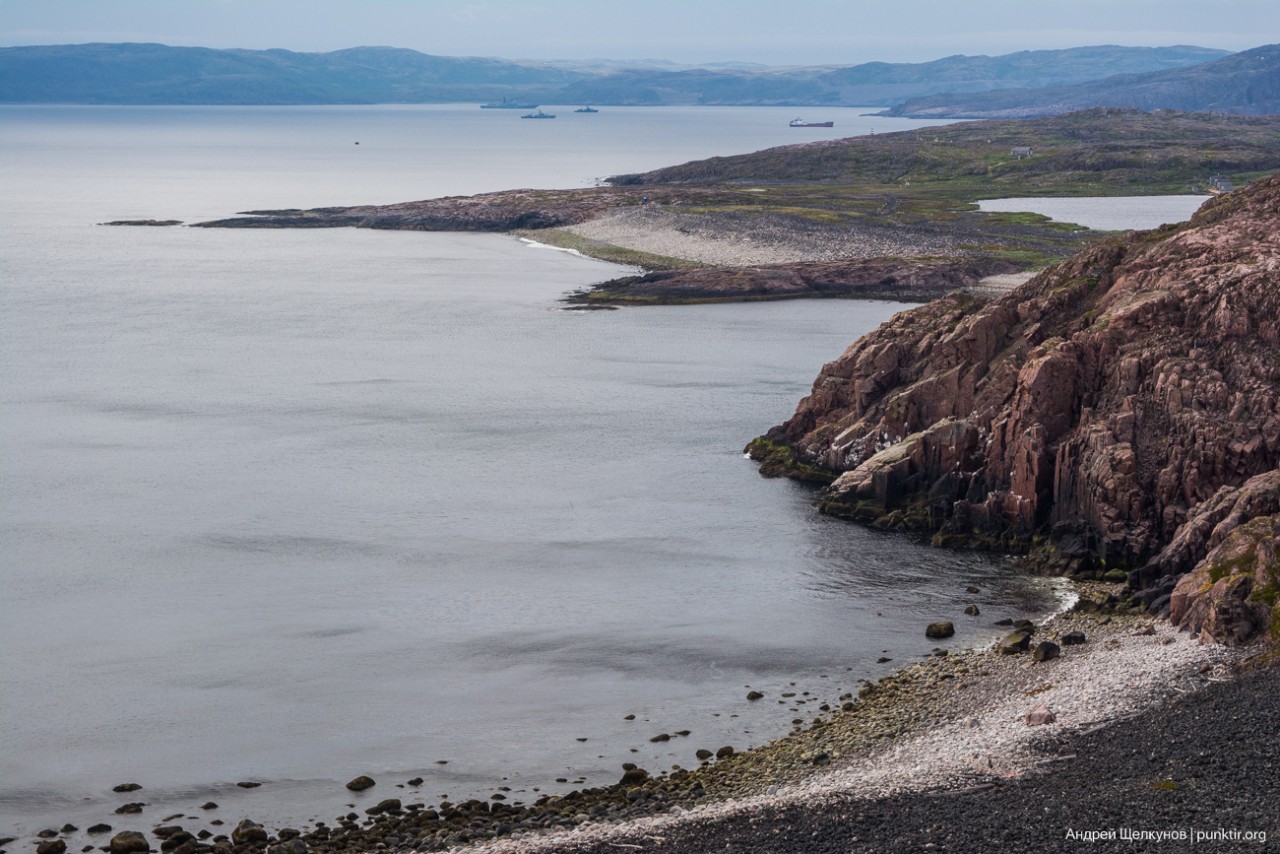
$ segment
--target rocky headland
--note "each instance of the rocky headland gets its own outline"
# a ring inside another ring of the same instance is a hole
[[[828,482],[821,499],[823,511],[883,526],[931,530],[937,543],[1024,552],[1041,569],[1087,578],[1124,578],[1139,605],[1213,639],[1235,644],[1263,631],[1280,636],[1277,519],[1280,502],[1280,175],[1211,200],[1186,224],[1104,242],[1045,272],[1003,298],[987,301],[957,294],[899,315],[825,366],[793,417],[749,445],[765,473]]]

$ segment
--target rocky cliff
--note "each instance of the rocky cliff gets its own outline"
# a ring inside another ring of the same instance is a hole
[[[824,511],[885,526],[933,529],[938,543],[980,545],[1030,553],[1040,567],[1095,578],[1122,569],[1139,602],[1159,612],[1175,607],[1172,616],[1217,639],[1240,641],[1268,622],[1278,588],[1276,513],[1280,513],[1280,215],[1280,175],[1209,201],[1190,222],[1099,244],[994,302],[954,295],[897,316],[825,366],[793,417],[749,446],[764,472],[830,481],[823,494]]]

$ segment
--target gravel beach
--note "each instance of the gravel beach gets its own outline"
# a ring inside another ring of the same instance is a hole
[[[657,205],[620,209],[583,223],[567,226],[564,230],[592,240],[652,254],[706,264],[736,266],[899,256],[951,256],[963,254],[956,244],[961,241],[943,231],[920,226],[907,230],[887,225],[828,225],[777,215],[738,215],[719,213],[713,216],[682,212]]]
[[[473,850],[502,854],[518,852],[716,851],[809,852],[842,851],[1122,851],[1191,850],[1190,834],[1223,831],[1223,839],[1200,839],[1193,850],[1266,850],[1255,834],[1280,839],[1275,802],[1280,790],[1276,749],[1267,735],[1280,726],[1280,712],[1271,700],[1280,684],[1280,670],[1234,675],[1251,651],[1206,645],[1150,619],[1069,613],[1040,628],[1035,637],[1058,639],[1080,631],[1088,642],[1060,647],[1061,656],[1037,663],[1029,653],[1007,655],[991,649],[927,660],[877,684],[846,714],[736,759],[713,769],[707,788],[742,793],[715,803],[678,804],[657,817],[585,824],[575,830],[525,835]],[[1027,716],[1039,706],[1053,714],[1052,723],[1031,726]],[[1164,831],[1166,840],[1121,838],[1123,834]]]

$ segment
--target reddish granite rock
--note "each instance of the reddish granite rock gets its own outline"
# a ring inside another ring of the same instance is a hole
[[[837,475],[822,499],[825,511],[885,525],[934,529],[940,543],[970,544],[1024,551],[1047,540],[1041,563],[1052,570],[1090,574],[1118,566],[1135,569],[1130,582],[1138,588],[1188,571],[1248,520],[1280,509],[1280,178],[1274,177],[1208,201],[1191,221],[1095,246],[1042,274],[1007,296],[988,302],[956,294],[896,316],[824,367],[792,418],[749,447],[754,456],[788,447],[798,463]]]
[[[1171,597],[1170,622],[1199,635],[1203,641],[1216,641],[1234,645],[1245,641],[1257,631],[1279,625],[1272,622],[1272,608],[1280,597],[1280,514],[1254,519],[1236,528],[1189,573],[1180,579]]]

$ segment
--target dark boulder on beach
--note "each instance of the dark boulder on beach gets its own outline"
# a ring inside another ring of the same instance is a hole
[[[234,844],[239,845],[250,843],[264,843],[268,841],[268,834],[265,828],[250,819],[245,818],[232,830],[231,837]]]
[[[113,787],[112,791],[118,793],[125,793],[140,790],[142,786],[136,783],[125,783]]]
[[[624,773],[619,781],[619,785],[626,786],[636,786],[646,781],[650,778],[650,774],[644,769],[633,766],[629,768],[625,768]]]
[[[366,814],[371,815],[379,815],[385,813],[398,813],[402,811],[402,804],[400,800],[395,798],[388,798],[365,810]]]
[[[133,831],[122,831],[112,837],[108,846],[109,854],[146,854],[150,849],[150,844],[146,838],[141,832]]]
[[[163,840],[160,847],[162,852],[176,852],[180,850],[190,850],[196,841],[196,837],[192,834],[184,830],[180,830]]]
[[[1028,633],[1019,631],[1009,634],[998,643],[998,649],[1003,654],[1017,654],[1026,652],[1029,647],[1031,637]]]
[[[366,775],[361,775],[348,782],[346,788],[352,791],[363,791],[376,785],[375,781]]]
[[[65,854],[67,847],[65,841],[58,839],[53,839],[40,842],[36,848],[36,854]]]
[[[115,814],[123,815],[140,814],[146,805],[145,803],[136,802],[132,803],[126,803],[115,809]]]
[[[1050,641],[1041,641],[1036,646],[1032,652],[1033,659],[1038,662],[1044,662],[1057,658],[1060,654],[1060,649],[1059,645]]]
[[[940,621],[928,625],[925,632],[926,636],[931,639],[943,639],[951,637],[955,634],[954,624],[950,621]]]

